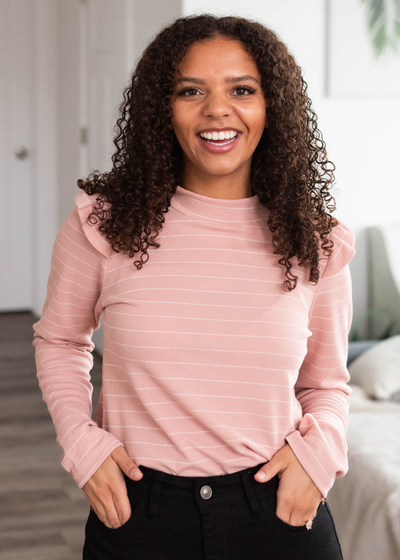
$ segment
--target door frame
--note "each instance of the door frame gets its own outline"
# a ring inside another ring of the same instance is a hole
[[[32,209],[33,238],[34,256],[33,260],[32,297],[32,311],[37,317],[41,316],[47,288],[47,282],[50,271],[51,253],[58,227],[57,164],[57,3],[52,0],[34,0],[34,45],[33,132],[33,185],[34,193]]]

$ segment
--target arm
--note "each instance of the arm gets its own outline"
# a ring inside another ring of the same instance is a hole
[[[348,336],[352,319],[352,288],[350,272],[348,264],[354,255],[354,234],[341,222],[334,230],[334,250],[328,261],[317,287],[317,291],[309,315],[309,328],[312,333],[308,340],[306,356],[300,369],[295,388],[295,394],[302,407],[303,417],[296,431],[288,435],[286,439],[301,464],[325,498],[337,477],[343,476],[348,470],[346,434],[348,421],[349,397],[352,391],[347,384],[350,377],[346,366],[348,349]]]
[[[95,248],[86,235],[78,209],[74,208],[62,225],[54,242],[50,274],[47,287],[47,295],[41,319],[33,325],[35,354],[39,385],[56,429],[57,441],[63,452],[62,467],[71,474],[80,489],[112,451],[123,444],[112,435],[99,427],[92,419],[92,386],[89,373],[93,365],[93,353],[94,345],[91,339],[93,331],[99,328],[102,308],[99,301],[107,265],[107,247],[103,240],[98,246],[103,252]],[[78,195],[82,205],[88,205],[86,196]],[[94,228],[86,224],[86,228]]]
[[[285,522],[295,526],[314,518],[321,498],[326,497],[336,478],[345,474],[348,468],[346,435],[348,419],[349,397],[352,391],[348,385],[349,375],[346,365],[348,348],[348,338],[352,317],[351,279],[348,263],[355,254],[353,233],[340,222],[332,234],[335,246],[318,283],[309,314],[309,329],[312,333],[307,342],[307,353],[304,359],[294,388],[296,396],[302,407],[303,416],[296,430],[286,436],[287,444],[274,455],[255,475],[256,481],[265,482],[277,474],[280,480],[277,495],[276,515]]]

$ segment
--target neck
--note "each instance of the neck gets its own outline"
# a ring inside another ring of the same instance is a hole
[[[201,170],[192,168],[190,165],[185,165],[182,177],[181,186],[187,190],[213,198],[228,199],[237,199],[246,198],[252,196],[250,177],[250,167],[245,166],[234,173],[223,175],[212,175]]]

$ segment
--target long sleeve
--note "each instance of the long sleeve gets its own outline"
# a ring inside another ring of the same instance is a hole
[[[286,439],[304,468],[325,497],[337,477],[344,476],[348,469],[346,433],[348,423],[349,395],[353,392],[347,383],[350,378],[347,368],[348,338],[353,313],[351,276],[348,264],[356,252],[354,248],[355,234],[339,221],[339,226],[335,227],[331,235],[335,245],[320,279],[309,314],[309,328],[312,333],[307,342],[307,353],[301,366],[295,388],[295,394],[302,407],[303,416],[297,430],[288,435]]]
[[[89,203],[84,192],[75,197],[77,205],[62,224],[54,243],[46,298],[41,319],[33,325],[36,366],[39,385],[56,429],[57,441],[63,452],[62,467],[71,474],[80,489],[112,451],[122,444],[116,437],[99,427],[92,419],[92,395],[93,387],[90,381],[90,371],[93,366],[92,352],[95,347],[91,339],[93,331],[99,328],[100,323],[101,307],[99,302],[110,248],[94,227],[84,223],[85,208]]]

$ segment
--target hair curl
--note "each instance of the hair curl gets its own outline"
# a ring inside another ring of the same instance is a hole
[[[262,78],[262,88],[268,103],[266,111],[269,128],[265,129],[253,155],[251,170],[251,190],[270,211],[268,222],[275,254],[280,254],[279,263],[287,269],[283,289],[290,291],[296,287],[298,278],[291,273],[291,257],[297,257],[299,266],[310,267],[309,282],[318,283],[320,276],[319,269],[318,234],[324,254],[331,256],[333,241],[327,236],[339,222],[327,212],[336,210],[335,201],[328,188],[333,184],[335,165],[327,159],[325,143],[317,126],[317,116],[311,108],[311,101],[307,94],[307,84],[302,77],[300,68],[286,46],[275,33],[258,22],[239,17],[217,17],[210,13],[179,18],[161,30],[144,51],[131,77],[131,82],[124,90],[115,131],[114,143],[117,149],[112,157],[112,169],[102,174],[94,169],[85,180],[79,179],[76,184],[89,195],[96,194],[97,205],[86,220],[93,226],[100,220],[98,230],[110,240],[113,251],[125,253],[131,258],[138,252],[142,252],[135,264],[139,271],[149,257],[147,250],[149,246],[160,247],[155,240],[161,228],[177,185],[182,185],[182,150],[174,133],[171,121],[172,114],[169,102],[173,92],[175,71],[192,43],[222,36],[240,41],[246,50],[255,60]],[[110,203],[111,213],[104,210],[104,202]]]

